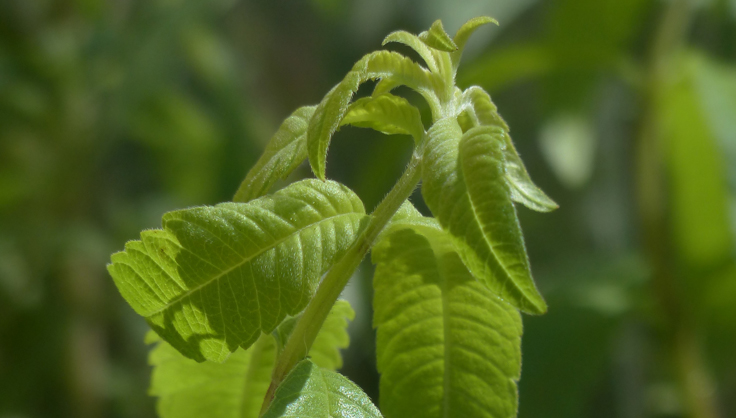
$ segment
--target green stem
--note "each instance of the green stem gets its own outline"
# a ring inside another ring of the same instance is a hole
[[[368,252],[381,232],[399,208],[409,197],[419,182],[421,175],[421,144],[414,153],[403,175],[385,198],[374,211],[366,228],[345,254],[331,269],[325,277],[292,332],[283,350],[277,359],[273,372],[271,384],[266,395],[261,411],[261,415],[267,410],[278,386],[293,367],[307,355],[330,310],[362,260]]]

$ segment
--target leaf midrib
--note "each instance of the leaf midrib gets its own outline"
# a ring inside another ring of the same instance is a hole
[[[220,273],[203,283],[179,295],[159,309],[148,314],[149,317],[159,314],[178,304],[185,298],[190,296],[194,293],[218,280],[267,251],[276,247],[285,241],[304,231],[322,224],[322,223],[342,217],[347,217],[355,215],[363,215],[358,212],[347,212],[325,218],[306,227],[298,229],[282,238],[276,241],[272,244],[261,249],[249,257]],[[192,251],[181,246],[182,250]]]

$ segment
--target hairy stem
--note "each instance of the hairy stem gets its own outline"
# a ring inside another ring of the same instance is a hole
[[[278,386],[293,367],[307,355],[330,310],[360,263],[372,246],[380,233],[403,203],[407,200],[419,182],[421,175],[421,144],[414,153],[403,175],[389,193],[374,211],[367,226],[342,258],[331,269],[325,277],[292,332],[283,350],[277,359],[270,385],[261,410],[261,415],[267,410]]]

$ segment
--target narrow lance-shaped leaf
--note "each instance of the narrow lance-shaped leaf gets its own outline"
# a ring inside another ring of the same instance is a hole
[[[157,404],[158,415],[162,418],[197,418],[205,416],[209,418],[257,418],[271,380],[272,371],[275,361],[279,338],[286,335],[277,334],[271,335],[263,334],[248,350],[238,349],[223,363],[206,362],[198,363],[184,356],[151,332],[155,338],[148,341],[158,343],[149,356],[149,362],[154,366],[150,394],[159,397]],[[309,353],[314,364],[333,371],[343,363],[338,349],[347,347],[349,340],[347,332],[347,320],[353,318],[354,313],[347,301],[339,300],[332,308]],[[277,328],[281,331],[288,320]]]
[[[501,300],[473,277],[461,260],[449,235],[429,219],[420,217],[419,222],[396,222],[373,249],[372,256],[376,267],[374,279],[374,325],[377,329],[377,356],[380,378],[380,407],[387,417],[422,418],[464,417],[469,418],[511,418],[516,416],[517,404],[516,382],[520,376],[522,326],[519,312]]]
[[[424,133],[424,129],[419,111],[416,107],[412,105],[404,98],[387,93],[377,96],[366,97],[353,102],[339,125],[351,125],[359,127],[371,128],[385,134],[399,134],[412,135],[416,144],[420,141]]]
[[[121,294],[161,337],[185,355],[198,361],[209,360],[221,362],[239,347],[248,348],[262,332],[270,332],[288,315],[294,315],[305,307],[314,292],[320,278],[354,241],[365,217],[362,202],[351,190],[337,183],[310,179],[293,184],[271,195],[245,203],[226,203],[211,207],[201,207],[167,213],[163,218],[163,230],[143,231],[140,241],[129,241],[125,251],[114,254],[108,268]]]
[[[306,106],[298,109],[285,120],[274,135],[269,141],[262,155],[248,173],[235,195],[233,202],[246,202],[265,195],[277,180],[285,178],[307,158],[306,135],[309,121],[313,114],[316,106]]]
[[[442,88],[443,81],[418,64],[396,52],[384,51],[379,51],[367,55],[357,62],[344,79],[329,92],[318,106],[309,124],[307,141],[309,161],[313,171],[319,179],[325,179],[325,162],[330,140],[348,109],[352,97],[362,83],[369,80],[388,78],[392,79],[394,86],[405,85],[421,94],[428,101],[432,107],[439,108],[439,100],[434,92]]]
[[[437,19],[431,26],[429,30],[421,33],[418,36],[423,42],[432,48],[442,51],[449,52],[454,52],[459,48],[446,32],[443,27],[441,20]]]
[[[477,127],[463,134],[456,118],[446,118],[435,123],[430,129],[422,163],[422,193],[427,204],[442,226],[454,237],[462,259],[474,275],[500,297],[525,312],[538,314],[546,312],[546,304],[534,285],[520,227],[507,183],[504,177],[503,132],[499,127]]]
[[[438,72],[437,64],[430,48],[427,44],[416,35],[410,33],[405,31],[397,31],[390,34],[384,38],[382,45],[385,45],[391,42],[401,43],[411,48],[420,55],[420,56],[425,62],[430,71],[434,72]]]
[[[454,42],[457,46],[457,50],[452,52],[451,56],[453,71],[456,72],[460,62],[464,48],[470,36],[481,26],[491,23],[498,25],[498,21],[490,17],[484,16],[476,17],[471,19],[461,26],[454,38]]]
[[[473,86],[463,92],[462,102],[464,106],[471,108],[481,126],[497,126],[503,129],[503,137],[505,145],[503,152],[506,163],[506,177],[511,188],[511,198],[533,210],[544,212],[548,212],[558,208],[558,205],[533,183],[511,139],[508,126],[498,113],[495,105],[488,94],[481,87]]]
[[[345,377],[335,372],[321,368],[308,359],[297,364],[277,389],[273,400],[263,418],[295,417],[304,418],[353,418],[357,417],[366,418],[381,418],[382,416],[366,394],[355,384]]]

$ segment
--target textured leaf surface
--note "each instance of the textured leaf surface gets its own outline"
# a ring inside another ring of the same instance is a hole
[[[369,80],[382,79],[390,79],[392,87],[404,85],[420,93],[428,102],[433,103],[435,107],[439,107],[439,100],[435,93],[445,84],[441,79],[410,59],[395,52],[385,51],[379,51],[367,55],[357,62],[344,79],[329,92],[318,106],[309,124],[307,141],[309,161],[313,171],[319,179],[325,179],[325,162],[330,140],[346,113],[353,95],[361,84]]]
[[[275,396],[269,408],[262,418],[296,417],[303,418],[355,418],[359,417],[372,418],[381,418],[381,414],[362,390],[347,378],[335,372],[321,368],[309,360],[302,360],[289,374],[276,391]]]
[[[509,188],[504,177],[503,131],[497,127],[477,127],[463,134],[455,118],[447,118],[436,122],[430,130],[422,164],[422,194],[428,206],[444,228],[454,237],[464,262],[476,277],[487,285],[489,289],[511,304],[528,313],[539,314],[546,311],[546,305],[533,282],[520,228]]]
[[[458,49],[450,54],[454,71],[456,71],[460,62],[464,48],[470,36],[481,26],[491,23],[498,25],[498,21],[492,18],[486,16],[476,17],[471,19],[461,26],[458,30],[453,40]]]
[[[473,86],[463,91],[463,105],[472,107],[480,125],[485,126],[497,126],[503,129],[503,135],[505,146],[503,151],[506,164],[506,177],[511,188],[511,198],[533,210],[544,212],[548,212],[558,208],[558,205],[533,183],[511,139],[508,126],[498,113],[495,105],[488,94],[481,87]]]
[[[211,207],[201,207],[167,213],[163,218],[163,230],[143,231],[140,241],[129,241],[125,251],[114,254],[108,268],[121,294],[161,337],[185,355],[198,361],[209,360],[221,362],[239,346],[246,348],[256,340],[261,332],[270,332],[288,315],[294,315],[306,306],[321,276],[349,246],[357,235],[365,215],[362,203],[354,193],[340,184],[309,179],[293,184],[271,195],[246,203],[226,203]]]
[[[522,323],[518,311],[500,300],[470,274],[457,253],[449,235],[425,217],[416,223],[397,222],[373,249],[373,261],[377,264],[374,281],[374,325],[377,329],[377,347],[378,369],[381,374],[380,387],[381,409],[387,417],[418,418],[462,417],[509,418],[516,416],[517,404],[516,382],[520,375]]]
[[[264,333],[255,344],[246,350],[238,349],[223,363],[204,362],[199,363],[185,357],[168,344],[160,340],[149,356],[149,361],[154,367],[150,394],[160,398],[157,405],[159,415],[163,418],[192,418],[205,416],[209,418],[257,418],[265,395],[270,384],[272,371],[275,361],[279,335],[274,333],[273,337]],[[315,364],[326,369],[334,370],[343,364],[339,349],[347,347],[349,340],[347,332],[347,320],[354,318],[354,312],[347,301],[340,300],[335,304],[318,334],[309,354]],[[282,330],[283,324],[277,330]]]
[[[298,109],[285,120],[268,143],[262,155],[249,172],[237,191],[233,201],[238,202],[246,202],[265,195],[277,180],[285,178],[307,158],[306,135],[308,124],[316,106],[306,106]]]
[[[330,311],[310,350],[309,355],[313,362],[320,367],[331,370],[336,370],[342,367],[343,362],[340,350],[348,347],[350,342],[349,335],[347,331],[348,321],[353,321],[355,314],[348,301],[344,300],[338,300]],[[286,319],[273,333],[280,351],[286,343],[288,338],[301,315]]]
[[[427,65],[431,72],[437,72],[438,70],[437,64],[431,50],[427,44],[416,35],[410,33],[405,31],[397,31],[390,34],[383,40],[382,45],[392,42],[401,43],[411,48],[420,55]]]
[[[431,26],[429,30],[420,34],[419,38],[429,46],[435,49],[446,52],[452,52],[457,50],[458,48],[455,43],[445,31],[440,20],[436,20]]]
[[[386,93],[381,95],[362,98],[353,103],[339,125],[349,125],[374,129],[385,134],[400,134],[411,135],[417,144],[425,132],[419,110],[403,98]]]

